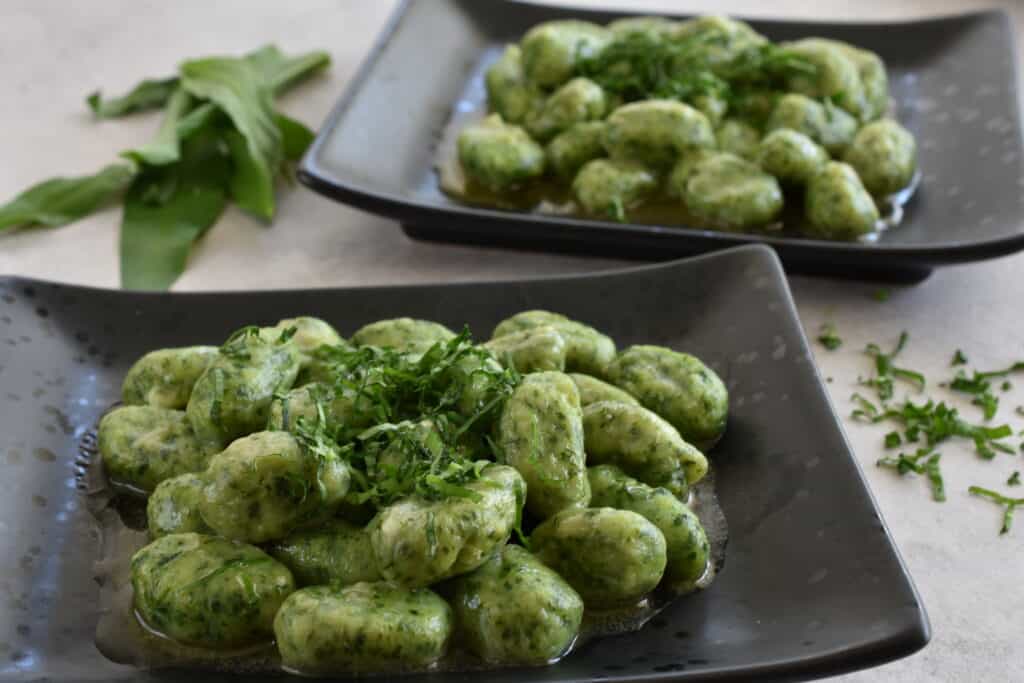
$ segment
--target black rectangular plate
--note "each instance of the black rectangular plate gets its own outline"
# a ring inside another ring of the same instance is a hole
[[[1024,249],[1024,228],[1018,218],[1024,206],[1024,181],[1014,39],[1008,15],[995,11],[902,23],[874,24],[751,20],[754,27],[775,41],[815,35],[839,39],[877,51],[888,65],[897,118],[917,137],[923,181],[901,225],[884,233],[873,243],[845,243],[790,237],[744,235],[666,226],[627,224],[473,207],[442,194],[434,171],[437,143],[456,106],[483,107],[482,61],[496,58],[501,45],[516,40],[535,23],[574,16],[603,24],[626,13],[565,8],[499,0],[428,0],[402,3],[359,73],[328,118],[301,164],[298,177],[314,190],[345,203],[398,220],[410,236],[422,239],[662,260],[755,241],[773,245],[790,271],[911,281],[925,278],[934,266],[996,257]]]
[[[83,288],[17,279],[0,279],[0,455],[4,465],[0,488],[0,572],[4,593],[0,608],[0,680],[183,681],[224,680],[192,671],[149,673],[107,662],[92,645],[99,607],[92,563],[99,554],[94,525],[76,485],[78,442],[103,411],[118,398],[121,379],[131,363],[144,352],[160,347],[219,342],[237,327],[303,314],[322,316],[347,335],[371,320],[405,315],[437,320],[455,328],[467,323],[483,337],[505,316],[529,308],[547,308],[583,320],[612,335],[621,346],[642,342],[666,345],[699,355],[720,373],[732,392],[728,433],[712,454],[720,500],[731,529],[724,569],[709,590],[677,602],[639,632],[591,643],[553,667],[487,673],[486,680],[498,683],[533,681],[678,681],[812,678],[876,665],[920,650],[930,638],[927,616],[868,490],[814,366],[777,257],[765,246],[751,245],[683,261],[601,274],[532,281],[242,293],[148,294]],[[480,673],[429,675],[437,683],[478,680]]]

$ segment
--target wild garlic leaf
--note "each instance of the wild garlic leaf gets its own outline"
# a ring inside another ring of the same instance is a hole
[[[179,163],[166,166],[149,168],[134,182],[126,195],[121,230],[121,286],[132,289],[161,290],[168,288],[183,272],[193,243],[217,220],[227,203],[227,186],[231,171],[229,160],[220,142],[219,135],[212,126],[183,144]]]
[[[168,101],[162,122],[154,140],[139,147],[122,152],[121,156],[140,164],[161,165],[172,163],[178,160],[180,156],[180,140],[182,136],[179,130],[181,122],[187,115],[193,103],[192,96],[180,88],[175,90]]]
[[[161,79],[145,79],[124,95],[104,100],[99,90],[87,96],[86,100],[89,107],[98,118],[113,118],[145,110],[161,108],[168,102],[178,86],[178,77],[172,77]]]
[[[274,94],[280,94],[317,71],[324,69],[330,64],[330,57],[328,53],[321,51],[314,51],[289,58],[274,45],[266,45],[243,58],[255,68]]]
[[[304,124],[281,113],[276,113],[276,121],[282,137],[284,157],[287,161],[298,161],[303,155],[315,138],[315,133]]]
[[[228,139],[236,166],[231,183],[233,197],[242,208],[268,220],[272,218],[275,210],[274,193],[274,177],[283,157],[282,136],[275,119],[270,90],[260,76],[259,71],[243,58],[215,57],[184,62],[181,67],[182,87],[197,98],[210,100],[225,112],[246,142],[244,151]]]
[[[136,165],[128,163],[115,163],[105,167],[96,174],[83,176],[54,178],[37,184],[29,188],[4,205],[0,205],[0,232],[22,227],[37,226],[57,227],[77,220],[94,212],[113,199],[127,187],[136,173]]]

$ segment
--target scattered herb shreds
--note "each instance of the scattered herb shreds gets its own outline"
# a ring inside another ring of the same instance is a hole
[[[1000,531],[1000,535],[1007,534],[1011,529],[1015,508],[1024,504],[1024,498],[1011,498],[997,492],[978,486],[971,486],[968,490],[970,494],[986,498],[1004,507],[1004,514]]]
[[[942,455],[934,452],[929,448],[921,448],[911,455],[901,453],[894,457],[884,457],[878,460],[876,464],[880,467],[886,467],[894,469],[902,476],[910,472],[927,476],[931,487],[933,500],[940,502],[946,501],[944,483],[939,464]]]
[[[827,350],[832,351],[837,349],[842,346],[843,341],[838,335],[836,328],[833,323],[826,323],[821,326],[819,335],[817,339]]]
[[[886,434],[884,438],[884,443],[886,448],[895,448],[902,445],[903,441],[899,433],[895,431]]]
[[[881,401],[887,401],[893,398],[894,392],[894,385],[893,380],[897,378],[916,384],[919,391],[926,387],[926,379],[922,373],[903,367],[896,366],[893,361],[905,347],[909,338],[908,333],[904,331],[900,335],[896,345],[890,353],[884,353],[878,345],[873,343],[867,345],[865,353],[874,358],[875,364],[876,376],[870,379],[862,380],[861,384],[875,388]]]
[[[998,411],[999,401],[998,397],[993,393],[991,379],[1005,376],[1024,369],[1024,362],[1017,362],[1004,369],[987,372],[979,372],[975,371],[969,376],[961,370],[949,384],[949,388],[956,391],[973,395],[972,404],[980,407],[986,420],[991,420]],[[1002,391],[1007,391],[1012,387],[1008,381],[1003,381],[1002,386]]]
[[[1021,485],[1021,476],[1019,471],[1014,471],[1008,479],[1006,483],[1009,486],[1017,486]]]
[[[967,364],[968,361],[962,350],[958,349],[957,348],[951,361],[951,366],[962,365]]]

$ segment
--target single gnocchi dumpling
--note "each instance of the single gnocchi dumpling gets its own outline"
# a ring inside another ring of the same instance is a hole
[[[208,457],[197,440],[183,411],[146,406],[122,406],[110,411],[101,419],[98,430],[98,447],[107,476],[114,482],[145,492],[151,491],[162,481],[181,474],[202,471],[208,463]]]
[[[460,132],[457,142],[458,158],[468,179],[491,191],[498,192],[508,191],[542,175],[545,169],[545,151],[522,127],[504,122],[498,114],[492,114],[479,123],[468,126]]]
[[[483,345],[505,366],[523,374],[548,371],[564,371],[566,362],[567,344],[561,334],[554,327],[537,327],[519,331],[493,339]]]
[[[449,341],[455,337],[455,333],[440,323],[404,317],[377,321],[363,326],[352,335],[351,340],[357,347],[370,346],[393,349],[400,352],[422,354],[436,343]]]
[[[546,520],[536,527],[530,537],[530,547],[539,560],[553,569],[578,592],[588,607],[612,607],[636,602],[656,587],[663,576],[667,562],[665,537],[657,527],[640,515],[629,511],[603,507],[578,510],[566,510]]]
[[[747,23],[724,16],[708,15],[677,23],[670,35],[672,42],[695,46],[713,70],[728,64],[742,53],[767,43],[767,39],[758,33]],[[692,68],[692,63],[688,58],[687,50],[677,67],[681,69]]]
[[[710,123],[705,115],[689,105],[673,100],[645,100],[624,105],[618,108],[607,118],[605,131],[604,144],[610,157],[615,160],[639,162],[662,170],[672,165],[681,154],[695,148],[714,148],[716,144],[714,133]]]
[[[563,509],[587,507],[590,495],[586,474],[582,415],[577,388],[567,375],[557,372],[542,372],[527,375],[506,402],[498,426],[498,443],[501,461],[515,468],[526,481],[528,495],[526,499],[527,508],[534,516],[543,519]]]
[[[272,636],[275,615],[287,596],[295,590],[293,579],[287,568],[254,546],[196,533],[164,535],[136,552],[131,561],[131,579],[134,592],[134,605],[140,617],[152,629],[175,640],[204,647],[231,648],[266,641]]]
[[[693,149],[684,153],[674,165],[667,179],[665,189],[668,196],[675,199],[684,200],[686,194],[688,182],[702,163],[717,156],[721,152],[711,149]]]
[[[761,138],[760,132],[751,124],[741,119],[728,117],[716,131],[716,140],[720,151],[730,153],[748,160],[753,160],[756,155]]]
[[[766,172],[776,177],[780,182],[795,186],[803,186],[829,159],[828,152],[806,135],[794,130],[782,128],[774,130],[764,137],[756,151],[756,161]]]
[[[576,385],[579,392],[581,406],[584,407],[602,401],[613,401],[633,405],[639,405],[637,399],[621,389],[589,375],[570,372],[569,376]]]
[[[657,178],[651,170],[638,162],[622,160],[595,159],[582,166],[573,182],[572,187],[573,193],[580,206],[589,214],[608,217],[622,221],[626,220],[626,210],[632,208],[657,188]]]
[[[787,79],[788,90],[813,98],[826,98],[831,99],[846,111],[858,118],[863,117],[869,112],[868,105],[858,67],[849,57],[847,51],[838,49],[832,42],[809,38],[781,45],[785,50],[807,61],[814,68],[805,70],[794,70]]]
[[[656,414],[644,407],[612,401],[589,404],[583,411],[583,423],[588,461],[593,464],[614,464],[638,479],[653,486],[665,487],[678,497],[686,498],[690,486],[700,480],[706,473],[708,465],[704,455],[680,436],[674,427]]]
[[[866,189],[874,196],[883,196],[892,194],[908,186],[912,181],[916,168],[916,143],[913,136],[897,122],[889,119],[883,119],[865,125],[856,135],[843,158],[857,173]]]
[[[301,586],[331,584],[342,586],[365,581],[376,581],[381,578],[375,562],[370,535],[367,530],[340,519],[336,519],[316,528],[295,532],[269,547],[270,554],[290,569],[297,583]]]
[[[706,225],[722,229],[748,229],[769,224],[776,220],[783,207],[783,195],[777,180],[760,169],[756,164],[731,154],[722,152],[710,157],[695,165],[681,194],[688,212]]]
[[[204,477],[206,483],[200,505],[202,517],[218,534],[231,539],[256,543],[283,538],[303,523],[329,516],[338,506],[348,491],[350,482],[350,467],[338,457],[312,453],[288,432],[266,431],[252,434],[235,441],[226,449],[212,458]]]
[[[293,318],[283,319],[273,326],[264,329],[263,333],[273,342],[281,332],[294,332],[289,340],[300,356],[300,366],[304,368],[310,361],[315,351],[322,346],[327,346],[331,347],[346,344],[338,332],[328,323],[321,319],[309,316],[300,316]]]
[[[696,514],[685,504],[665,488],[649,486],[627,475],[617,467],[610,465],[601,465],[589,468],[588,473],[592,491],[592,505],[632,511],[642,516],[655,525],[665,537],[667,558],[665,577],[679,588],[691,588],[704,574],[708,567],[709,545],[705,531]]]
[[[555,329],[565,340],[567,345],[566,368],[570,371],[581,372],[597,376],[602,375],[606,367],[615,356],[616,348],[614,341],[594,328],[566,317],[560,314],[542,310],[531,310],[518,313],[504,320],[495,327],[491,340],[519,331],[541,327],[549,327]]]
[[[520,474],[510,467],[492,464],[484,468],[479,479],[463,485],[477,498],[451,498],[439,500],[429,500],[416,496],[403,499],[382,509],[369,526],[374,555],[381,575],[386,579],[410,586],[427,586],[443,579],[470,571],[478,567],[508,540],[520,516],[522,504],[526,497],[526,487]]]
[[[586,78],[577,77],[562,85],[527,116],[525,126],[528,132],[539,141],[546,141],[577,123],[599,120],[604,116],[607,104],[604,91],[598,84]]]
[[[580,61],[596,56],[612,40],[612,33],[604,27],[589,22],[576,20],[559,20],[546,22],[536,25],[525,34],[520,44],[522,52],[522,66],[528,81],[544,89],[553,89],[572,78]]]
[[[663,17],[651,16],[637,16],[618,19],[607,24],[607,29],[613,33],[616,39],[635,34],[641,34],[650,38],[662,38],[671,33],[676,26],[676,22]]]
[[[564,180],[574,177],[582,166],[591,161],[605,156],[603,141],[605,123],[602,121],[589,121],[572,125],[549,142],[546,149],[547,167]]]
[[[197,380],[217,355],[217,346],[193,346],[191,347],[160,349],[146,354],[132,365],[125,378],[122,387],[122,402],[127,405],[148,405],[159,408],[174,409],[183,409],[187,404],[193,388]]]
[[[296,432],[301,418],[311,425],[315,425],[320,415],[319,410],[323,409],[323,416],[332,427],[355,431],[372,426],[376,418],[373,400],[367,395],[351,387],[337,387],[319,383],[307,384],[275,397],[271,403],[266,430]]]
[[[452,610],[443,599],[426,588],[411,589],[384,582],[363,582],[348,586],[317,586],[301,589],[288,597],[274,618],[273,629],[284,667],[305,674],[336,674],[341,671],[355,673],[376,673],[428,667],[445,654],[452,629]]]
[[[833,156],[841,156],[850,145],[858,129],[858,122],[853,116],[842,109],[830,104],[824,104],[801,94],[791,93],[780,97],[766,124],[766,130],[790,129],[804,134],[821,145]]]
[[[151,537],[156,538],[170,534],[192,532],[206,534],[212,533],[212,529],[206,524],[201,515],[199,507],[205,482],[200,474],[186,473],[162,481],[147,499],[147,528]]]
[[[478,569],[455,580],[453,604],[457,627],[463,645],[483,661],[504,665],[549,663],[567,651],[577,637],[584,607],[582,598],[565,580],[522,547],[510,544],[505,546]]]
[[[516,45],[508,45],[499,59],[487,69],[484,80],[489,104],[493,110],[509,123],[520,124],[535,107],[539,106],[542,96],[536,89],[527,83],[522,67],[520,46]]]
[[[877,206],[855,170],[849,164],[838,162],[829,162],[818,170],[808,183],[805,199],[805,210],[808,221],[806,231],[809,236],[831,239],[853,239],[876,230],[879,217]]]
[[[238,330],[221,348],[217,356],[196,383],[186,409],[188,420],[205,453],[212,455],[222,450],[235,439],[263,429],[267,422],[271,402],[275,395],[288,391],[295,381],[299,370],[299,353],[286,334],[267,334],[254,327]]]
[[[702,450],[710,449],[724,433],[728,414],[728,391],[719,376],[696,357],[663,347],[651,345],[636,345],[618,355],[608,369],[608,380],[637,398],[642,405],[658,414],[675,427],[683,439]]]
[[[889,108],[888,77],[884,63],[877,54],[841,41],[822,38],[810,38],[800,41],[800,44],[817,46],[821,49],[833,49],[847,58],[857,69],[863,91],[863,109],[857,113],[862,121],[869,122],[885,115]]]

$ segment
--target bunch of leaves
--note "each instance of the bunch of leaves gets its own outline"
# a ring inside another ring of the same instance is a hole
[[[733,37],[719,31],[708,31],[681,37],[668,37],[641,32],[631,33],[618,38],[597,54],[582,56],[578,61],[578,73],[600,84],[606,92],[616,95],[626,102],[648,99],[671,99],[689,102],[700,96],[712,96],[729,101],[735,99],[743,90],[778,87],[794,72],[813,73],[817,68],[805,58],[782,47],[769,43],[753,44],[737,50],[729,59],[719,60],[723,48],[730,48]]]
[[[946,499],[944,483],[939,464],[942,455],[935,452],[930,448],[921,448],[911,455],[900,453],[896,456],[887,456],[880,459],[876,462],[876,466],[893,468],[902,476],[910,472],[927,476],[931,485],[933,500],[943,503]]]
[[[34,185],[0,208],[0,232],[35,226],[57,227],[78,220],[121,197],[123,201],[120,248],[121,285],[133,289],[167,289],[182,273],[193,244],[214,224],[230,200],[262,220],[271,220],[275,212],[274,188],[277,177],[291,178],[291,165],[300,158],[314,137],[306,126],[275,110],[272,98],[329,64],[329,56],[323,51],[288,57],[271,45],[243,57],[213,57],[182,62],[177,77],[144,81],[124,95],[106,100],[97,91],[86,99],[97,118],[111,118],[162,107],[165,114],[153,141],[121,153],[123,161],[106,166],[94,175],[56,178]]]
[[[862,385],[876,388],[879,399],[884,402],[892,399],[894,394],[894,379],[901,379],[915,383],[920,391],[926,387],[926,379],[922,373],[903,367],[896,366],[893,361],[905,347],[909,338],[908,334],[905,330],[900,335],[896,345],[890,353],[884,353],[878,345],[873,343],[867,345],[865,352],[874,359],[876,375],[872,378],[860,381]]]
[[[852,398],[860,406],[852,412],[852,417],[874,423],[890,420],[903,424],[903,440],[915,444],[923,439],[930,448],[953,437],[961,437],[973,440],[977,454],[986,459],[992,459],[998,451],[1013,455],[1015,449],[999,440],[1013,435],[1010,425],[991,426],[972,424],[963,420],[956,409],[944,403],[931,400],[918,404],[908,400],[897,406],[878,405],[859,394],[854,394]]]
[[[1015,509],[1019,506],[1024,506],[1024,498],[1011,498],[992,490],[977,486],[971,486],[968,490],[970,494],[986,498],[1004,507],[1004,513],[1000,531],[1000,535],[1008,533],[1011,528]]]
[[[999,400],[992,389],[991,379],[1005,377],[1015,372],[1024,370],[1024,361],[1013,364],[1005,369],[987,372],[979,372],[975,371],[969,376],[961,370],[949,384],[949,388],[956,391],[973,395],[972,404],[981,407],[985,420],[991,420],[998,410]],[[1010,389],[1009,382],[1004,382],[1002,387],[1004,391]]]

